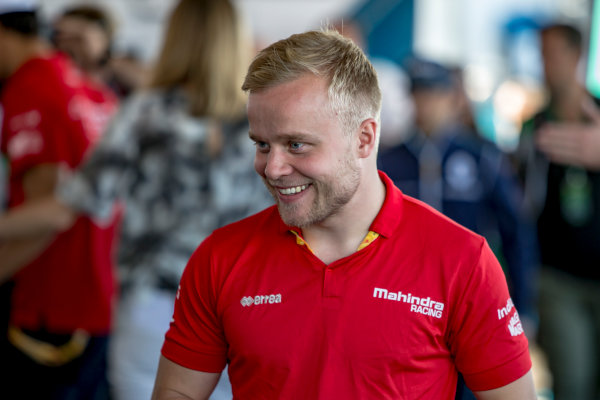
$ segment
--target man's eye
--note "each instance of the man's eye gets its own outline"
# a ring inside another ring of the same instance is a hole
[[[293,150],[301,150],[304,145],[304,143],[298,142],[294,142],[290,143],[290,148]]]
[[[265,142],[255,141],[255,143],[254,143],[257,149],[258,150],[263,152],[268,150],[268,144]]]

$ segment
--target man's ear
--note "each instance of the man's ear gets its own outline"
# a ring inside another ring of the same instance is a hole
[[[362,122],[359,128],[358,135],[358,156],[362,158],[367,158],[376,151],[378,142],[378,122],[372,118],[368,118]]]

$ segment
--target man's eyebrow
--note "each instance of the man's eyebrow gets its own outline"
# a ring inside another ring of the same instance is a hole
[[[249,138],[253,141],[257,142],[261,142],[266,140],[259,134],[249,130],[248,133]]]
[[[297,141],[315,141],[315,135],[308,134],[299,132],[290,132],[288,133],[278,133],[276,136],[276,140]],[[256,134],[249,130],[248,134],[251,139],[257,141],[261,141],[260,135]]]
[[[258,137],[251,131],[248,131],[249,138],[255,141],[258,141]]]
[[[286,139],[289,141],[301,141],[314,140],[314,135],[302,133],[300,132],[293,132],[291,133],[285,133],[281,134],[281,137]]]

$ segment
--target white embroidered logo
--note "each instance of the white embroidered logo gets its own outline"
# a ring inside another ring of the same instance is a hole
[[[498,312],[498,318],[499,320],[503,318],[509,314],[514,307],[513,301],[510,297],[507,301],[506,306],[502,308],[497,310]]]
[[[521,323],[520,320],[518,312],[515,312],[513,316],[510,319],[508,326],[509,331],[512,337],[513,336],[517,336],[524,333],[524,331]]]
[[[512,337],[513,336],[517,336],[524,333],[520,318],[518,313],[514,307],[514,304],[511,298],[509,298],[505,306],[497,310],[498,319],[500,320],[508,316],[514,308],[514,314],[510,318],[507,327]]]
[[[405,294],[400,291],[396,292],[391,292],[386,289],[374,287],[373,298],[382,298],[388,300],[401,302],[410,304],[410,311],[413,312],[435,317],[436,318],[441,319],[444,308],[444,303],[432,300],[430,297],[425,298],[414,296],[411,293]]]
[[[271,304],[276,304],[282,302],[282,298],[281,294],[269,294],[271,295],[266,295],[246,296],[242,297],[240,302],[243,307],[246,307],[254,305]]]
[[[42,151],[44,144],[43,138],[40,132],[36,130],[21,130],[14,136],[11,139],[8,143],[8,154],[15,160],[30,154],[36,154]]]

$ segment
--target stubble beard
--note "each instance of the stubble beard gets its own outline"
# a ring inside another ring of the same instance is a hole
[[[295,227],[304,228],[323,222],[328,218],[336,214],[351,200],[358,189],[360,182],[360,172],[358,166],[347,156],[340,164],[335,173],[331,178],[326,181],[313,181],[309,190],[314,190],[314,197],[312,202],[307,211],[302,211],[308,207],[303,203],[285,203],[280,201],[277,190],[270,183],[263,179],[268,189],[276,201],[280,215],[286,225]]]

